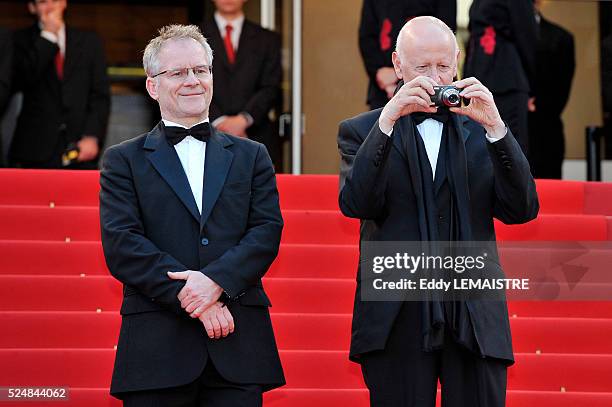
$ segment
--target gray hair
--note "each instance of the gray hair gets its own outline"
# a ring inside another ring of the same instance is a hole
[[[159,35],[151,40],[145,48],[143,58],[143,66],[146,73],[149,76],[156,74],[159,69],[158,62],[158,56],[165,43],[170,40],[189,39],[194,39],[204,48],[209,64],[212,65],[213,57],[213,53],[211,48],[206,39],[202,34],[199,28],[195,25],[184,25],[175,24],[162,27],[159,31]]]
[[[415,24],[421,21],[427,21],[431,23],[439,28],[448,34],[451,39],[452,37],[455,47],[455,53],[460,49],[455,35],[448,25],[441,20],[435,17],[431,16],[420,16],[412,19],[405,24],[401,29],[397,37],[395,50],[397,54],[401,56],[402,43],[405,32],[409,30],[413,24]]]

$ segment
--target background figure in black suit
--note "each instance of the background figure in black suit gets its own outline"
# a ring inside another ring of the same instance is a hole
[[[214,92],[209,114],[214,125],[219,131],[242,137],[246,137],[264,144],[267,148],[277,169],[282,168],[280,139],[277,128],[269,118],[269,112],[277,106],[280,100],[280,88],[282,77],[279,35],[245,19],[242,9],[246,0],[213,0],[217,9],[213,18],[203,24],[202,32],[208,40],[217,58],[214,75]]]
[[[503,120],[507,122],[526,156],[528,151],[528,107],[531,98],[535,93],[536,69],[537,26],[532,0],[474,0],[469,11],[470,20],[469,25],[470,36],[464,70],[464,77],[472,76],[477,77],[493,94]]]
[[[372,110],[384,106],[393,94],[398,81],[391,62],[391,55],[394,49],[398,34],[402,26],[410,19],[417,16],[433,16],[443,20],[454,32],[456,28],[456,0],[363,0],[362,11],[359,32],[359,47],[369,79],[367,102]]]
[[[540,1],[536,1],[536,15],[539,26],[539,38],[537,48],[537,82],[533,110],[529,114],[529,148],[532,173],[535,178],[562,179],[562,166],[565,150],[564,130],[561,115],[568,101],[575,68],[574,41],[572,36],[568,31],[544,18],[538,11]]]
[[[393,59],[396,75],[405,83],[384,107],[347,120],[339,125],[338,144],[342,160],[339,203],[344,216],[361,219],[361,241],[395,241],[414,242],[445,241],[485,241],[492,247],[486,264],[489,271],[503,275],[496,254],[493,216],[508,224],[523,223],[535,218],[539,208],[535,185],[526,159],[510,130],[501,119],[490,91],[474,77],[455,82],[459,50],[453,33],[443,22],[432,17],[417,17],[407,23],[400,33]],[[363,301],[361,289],[369,280],[358,279],[354,305],[350,358],[360,364],[373,406],[435,406],[437,381],[442,383],[442,407],[497,407],[505,404],[506,367],[514,362],[506,301],[471,299],[453,302],[425,301]],[[462,89],[463,96],[470,99],[470,106],[448,109],[430,107],[433,85],[452,84]]]
[[[10,165],[27,168],[62,168],[62,153],[70,146],[77,146],[80,151],[78,161],[67,168],[97,168],[98,153],[104,141],[110,108],[110,90],[102,44],[96,33],[76,30],[65,25],[63,15],[67,5],[66,0],[36,0],[27,4],[30,12],[37,17],[37,24],[14,34],[15,51],[14,76],[16,90],[23,92],[23,106],[18,118],[15,132],[9,153]]]
[[[268,310],[270,303],[260,281],[277,255],[283,226],[273,167],[265,146],[250,140],[221,133],[209,125],[209,108],[213,92],[212,51],[197,26],[172,25],[163,28],[144,50],[143,65],[147,74],[146,87],[149,95],[159,103],[162,121],[148,133],[109,148],[104,155],[101,174],[100,211],[103,248],[109,270],[124,286],[124,297],[121,309],[122,321],[110,393],[123,399],[125,406],[180,406],[189,407],[262,406],[262,392],[285,383]]]
[[[13,46],[10,31],[2,27],[0,27],[0,96],[0,123],[7,104],[10,98],[11,94],[12,59],[13,55]],[[4,158],[2,139],[2,133],[0,130],[0,167],[4,166]]]

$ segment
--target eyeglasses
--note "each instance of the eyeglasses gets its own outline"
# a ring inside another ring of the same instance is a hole
[[[155,78],[161,75],[165,75],[171,79],[182,81],[186,80],[189,74],[189,71],[192,71],[194,75],[197,79],[205,79],[209,77],[212,73],[212,65],[202,65],[191,68],[188,67],[184,68],[178,68],[165,70],[156,74],[150,77]]]

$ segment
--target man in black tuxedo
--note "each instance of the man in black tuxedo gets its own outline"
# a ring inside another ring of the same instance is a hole
[[[150,132],[110,148],[104,155],[101,174],[100,211],[103,248],[109,270],[124,286],[124,297],[121,309],[122,321],[110,393],[124,400],[124,406],[261,406],[262,392],[285,384],[268,309],[270,302],[260,281],[277,254],[283,225],[272,163],[264,146],[254,141],[221,133],[209,125],[209,109],[213,90],[212,51],[197,26],[172,25],[163,28],[146,48],[142,62],[147,74],[146,87],[151,97],[159,103],[162,121]]]
[[[368,112],[342,122],[339,129],[338,144],[342,160],[339,202],[343,215],[361,220],[361,241],[476,241],[495,242],[493,216],[508,224],[527,222],[536,217],[539,207],[534,183],[527,161],[513,135],[501,119],[490,91],[473,77],[453,82],[457,69],[459,50],[453,33],[442,21],[433,17],[416,17],[401,29],[393,59],[395,73],[404,83],[384,108]],[[461,406],[497,407],[505,405],[506,367],[514,362],[506,301],[368,301],[362,300],[362,282],[359,278],[354,307],[350,358],[361,364],[365,382],[369,389],[372,406],[435,406],[437,381],[442,382],[442,405],[446,407]],[[430,106],[434,85],[452,84],[462,89],[461,95],[470,100],[469,106],[446,109]],[[493,259],[487,264],[501,272]]]
[[[11,95],[12,60],[13,54],[13,48],[11,35],[10,31],[0,26],[0,54],[3,58],[0,58],[0,122],[1,122],[5,109]],[[4,167],[4,157],[2,139],[2,133],[0,128],[0,167]]]
[[[568,101],[575,69],[574,40],[572,34],[563,28],[544,18],[539,11],[541,1],[536,1],[536,16],[539,27],[539,38],[537,46],[537,84],[534,102],[533,111],[529,113],[529,147],[532,172],[535,178],[541,178],[562,179],[562,166],[565,150],[564,130],[561,115]]]
[[[384,106],[392,96],[398,81],[391,62],[391,57],[399,31],[406,22],[415,16],[433,16],[443,20],[454,32],[456,28],[456,0],[363,0],[359,31],[359,45],[361,54],[369,79],[367,102],[372,110]]]
[[[493,94],[503,120],[507,122],[512,132],[527,156],[528,150],[528,110],[536,90],[536,52],[538,32],[532,0],[474,0],[469,11],[469,27],[470,35],[464,69],[464,77],[476,76]]]
[[[246,137],[265,144],[276,168],[281,168],[281,149],[278,131],[269,117],[270,111],[276,108],[280,99],[280,88],[282,76],[279,35],[245,19],[242,9],[246,0],[213,0],[216,10],[214,17],[203,24],[202,31],[209,42],[219,62],[215,66],[214,96],[209,110],[213,126],[223,132],[237,136]]]
[[[66,0],[36,0],[28,2],[29,11],[38,18],[36,24],[29,28],[18,31],[14,34],[15,52],[14,74],[16,91],[23,91],[23,106],[17,121],[16,129],[9,152],[9,161],[12,166],[27,168],[75,168],[96,169],[100,148],[103,144],[110,110],[110,89],[103,48],[100,40],[96,34],[77,30],[65,25],[63,16],[67,5]],[[65,150],[79,148],[78,158],[70,163],[61,161]]]

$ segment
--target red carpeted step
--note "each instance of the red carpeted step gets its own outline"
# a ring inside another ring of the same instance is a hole
[[[552,317],[585,318],[612,318],[612,301],[509,301],[508,304],[509,315],[520,317]]]
[[[584,184],[585,192],[585,206],[584,213],[589,214],[600,214],[612,216],[612,183],[608,182],[604,183],[600,182],[588,182]]]
[[[0,240],[0,274],[32,274],[55,275],[109,275],[103,255],[100,241],[80,242],[36,241],[12,240]],[[267,277],[328,278],[355,278],[358,260],[358,249],[356,245],[336,245],[282,244],[277,258],[268,272]]]
[[[98,209],[93,207],[60,207],[52,208],[36,206],[0,206],[0,224],[4,225],[0,231],[0,240],[48,240],[63,241],[67,238],[76,241],[100,240],[99,228]],[[606,240],[608,233],[607,218],[602,215],[541,215],[535,220],[523,225],[506,225],[496,222],[496,232],[500,240],[555,240],[590,241]],[[285,222],[282,241],[286,243],[353,244],[358,242],[359,221],[347,218],[337,211],[320,211],[284,210],[283,215]]]
[[[337,175],[297,175],[277,174],[277,184],[280,197],[280,204],[282,209],[300,209],[323,210],[339,210],[338,201],[338,189],[339,179]]]
[[[111,276],[36,276],[0,275],[0,310],[9,311],[26,311],[30,310],[51,311],[94,311],[98,309],[105,311],[115,311],[119,309],[122,297],[121,284]],[[265,278],[264,285],[273,305],[272,310],[276,312],[327,313],[337,313],[346,314],[352,312],[356,283],[355,279],[311,279],[289,278]],[[593,302],[532,301],[516,302],[510,301],[509,305],[510,315],[531,316],[582,317],[599,318],[612,318],[612,301]]]
[[[340,405],[349,405],[353,407],[369,407],[369,396],[366,389],[298,389],[280,388],[264,394],[264,406],[269,407],[336,407]],[[543,391],[530,391],[512,390],[507,392],[507,407],[514,407],[578,407],[586,406],[593,407],[609,407],[612,403],[612,393]],[[60,405],[67,407],[120,407],[122,402],[111,397],[107,388],[71,388],[70,393],[70,399]],[[3,402],[3,407],[23,407],[23,401],[16,402]],[[56,407],[58,402],[36,402],[37,407]],[[440,392],[438,392],[438,406],[440,406]]]
[[[541,179],[536,180],[536,187],[540,204],[540,209],[541,213],[575,214],[580,214],[584,213],[585,205],[585,186],[587,183],[580,181],[568,181]]]
[[[11,311],[26,311],[30,310],[51,311],[92,311],[99,309],[106,311],[114,311],[120,308],[122,296],[121,284],[111,276],[36,276],[0,275],[0,310]],[[274,312],[346,313],[351,312],[356,281],[347,279],[295,279],[271,278],[264,280],[264,286],[272,301]]]
[[[0,358],[3,362],[3,368],[0,372],[0,382],[10,386],[25,386],[29,385],[48,386],[61,384],[76,387],[104,387],[109,385],[114,357],[114,350],[107,349],[0,349]],[[612,355],[516,354],[516,365],[509,369],[508,388],[516,390],[531,390],[556,391],[563,388],[569,391],[589,391],[612,392]],[[346,351],[281,351],[281,358],[286,375],[288,388],[364,388],[359,366],[348,361]]]
[[[608,239],[607,221],[605,216],[597,215],[566,215],[542,214],[536,219],[525,224],[517,225],[506,225],[496,220],[495,225],[496,236],[498,240],[516,241],[602,241]]]
[[[116,344],[121,316],[116,312],[0,312],[0,324],[3,328],[3,333],[0,337],[0,348],[111,348]],[[612,319],[550,318],[512,318],[511,323],[514,350],[518,352],[533,353],[537,351],[548,353],[612,354]],[[349,349],[351,314],[328,314],[278,313],[272,312],[272,319],[279,348],[285,350],[345,350]]]
[[[12,169],[0,169],[0,185],[3,192],[0,196],[0,205],[39,205],[48,206],[52,202],[57,206],[97,206],[99,189],[99,171],[71,170],[34,170]]]
[[[109,275],[104,259],[101,242],[97,241],[85,242],[41,241],[11,240],[0,240],[0,274],[32,274],[55,275]]]

